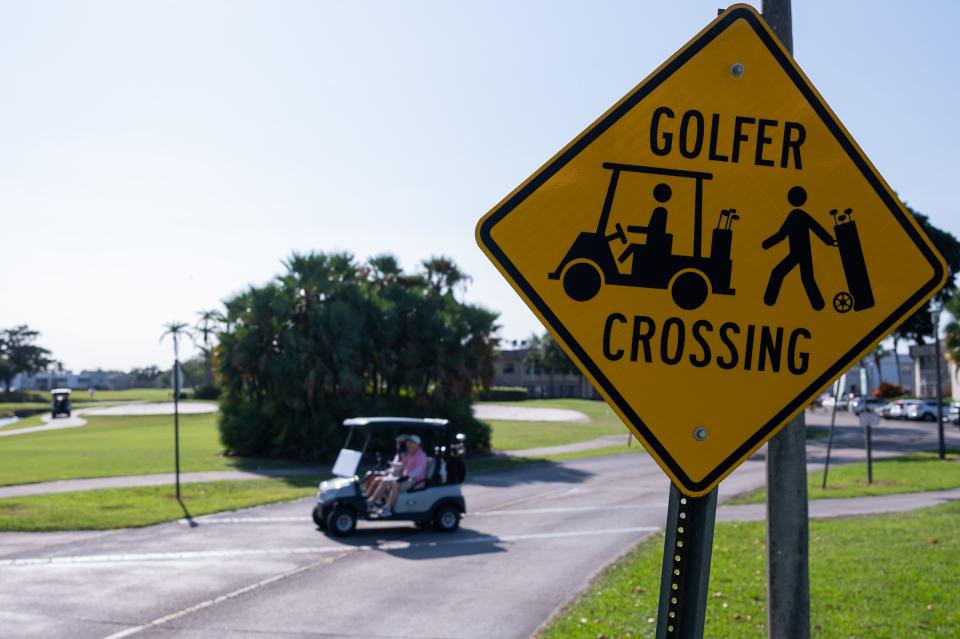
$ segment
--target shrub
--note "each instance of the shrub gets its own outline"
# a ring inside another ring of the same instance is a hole
[[[219,398],[221,393],[220,388],[212,384],[207,385],[202,385],[195,388],[193,394],[194,399],[211,400],[215,400]]]
[[[487,389],[480,389],[477,393],[478,400],[483,401],[497,401],[501,402],[522,401],[528,399],[528,391],[526,387],[491,387]]]
[[[872,392],[872,397],[879,399],[885,399],[901,397],[905,394],[903,387],[897,384],[885,382],[881,382],[876,389]]]

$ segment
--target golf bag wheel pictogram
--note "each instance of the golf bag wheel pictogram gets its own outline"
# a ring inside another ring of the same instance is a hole
[[[848,313],[853,307],[853,298],[848,292],[843,291],[836,294],[833,299],[833,306],[836,311],[840,313]]]

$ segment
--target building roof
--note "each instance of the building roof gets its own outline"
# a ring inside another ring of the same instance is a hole
[[[521,348],[519,349],[503,350],[497,351],[496,356],[500,361],[507,361],[522,362],[532,350],[528,348]]]

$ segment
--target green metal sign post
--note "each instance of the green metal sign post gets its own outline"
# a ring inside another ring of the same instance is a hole
[[[656,635],[656,639],[699,639],[703,637],[718,492],[716,488],[703,497],[691,497],[683,495],[672,483],[669,498]]]

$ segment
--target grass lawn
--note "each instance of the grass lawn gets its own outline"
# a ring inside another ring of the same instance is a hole
[[[0,403],[0,416],[13,416],[18,411],[46,411],[50,409],[50,402],[10,402],[6,403]]]
[[[827,488],[822,488],[822,468],[808,475],[808,494],[810,499],[839,498],[869,496],[911,492],[942,490],[960,487],[960,451],[948,451],[947,459],[941,461],[935,452],[919,452],[898,457],[876,460],[873,464],[873,483],[868,485],[866,463],[859,463],[830,466]],[[763,503],[766,499],[766,488],[758,488],[725,503]]]
[[[530,400],[518,402],[486,402],[486,403],[528,408],[557,408],[575,410],[588,415],[590,422],[542,422],[495,420],[486,420],[492,428],[492,447],[498,450],[517,450],[560,445],[590,440],[608,435],[623,434],[625,440],[629,431],[605,402],[575,399],[554,399],[550,400]]]
[[[0,438],[0,485],[6,485],[68,479],[168,472],[173,471],[173,416],[140,416],[136,417],[89,417],[87,426]],[[180,416],[181,468],[184,472],[205,470],[275,468],[296,465],[279,461],[223,457],[215,414]]]
[[[14,430],[22,428],[45,425],[45,423],[42,419],[42,415],[38,414],[39,415],[33,415],[29,417],[21,418],[14,422],[0,427],[0,431]]]
[[[193,516],[299,498],[315,494],[318,479],[297,476],[292,478],[239,481],[223,481],[183,484],[181,490],[183,507],[175,498],[173,486],[142,487],[32,496],[0,500],[0,531],[100,530],[124,527],[137,527],[183,518],[186,511]]]
[[[122,390],[96,390],[92,399],[86,390],[77,390],[73,392],[72,396],[75,401],[112,402],[125,401],[156,402],[173,401],[173,391],[169,388],[134,388]]]
[[[960,637],[960,591],[956,575],[960,574],[960,502],[955,502],[910,513],[810,522],[812,636],[824,639],[901,639],[909,637]],[[579,600],[561,612],[541,634],[541,639],[584,639],[654,637],[663,541],[659,535],[643,543],[603,572]],[[717,525],[705,633],[711,639],[765,639],[765,582],[766,556],[764,523],[722,523]]]

